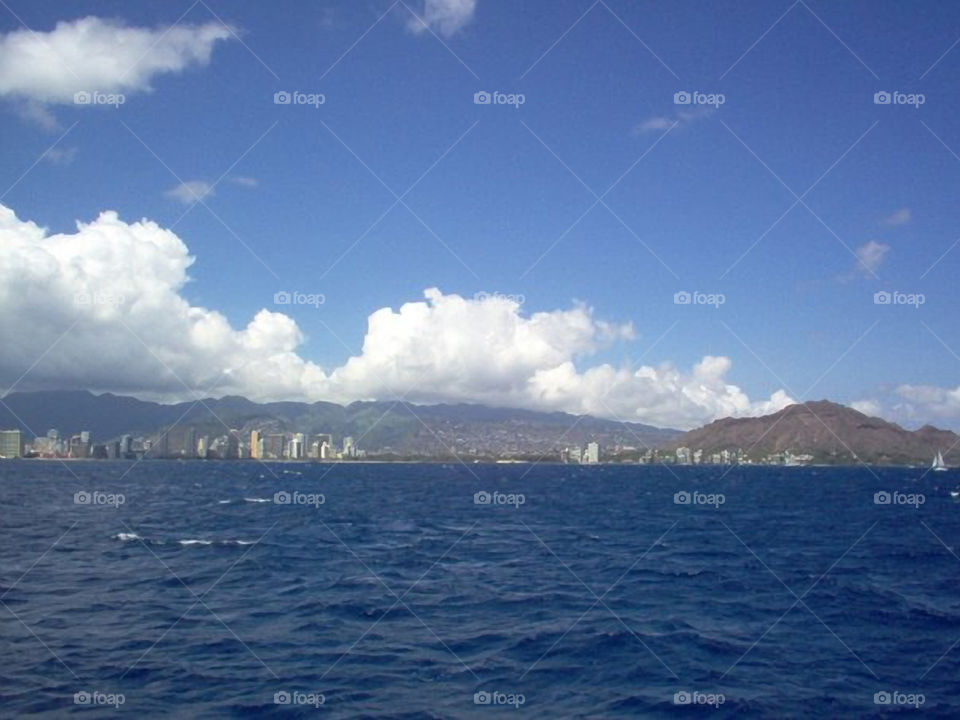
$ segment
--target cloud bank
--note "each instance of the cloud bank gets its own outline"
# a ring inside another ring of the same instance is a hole
[[[59,22],[50,32],[37,32],[21,29],[0,36],[0,95],[38,104],[72,104],[76,92],[129,93],[149,91],[153,77],[161,74],[180,72],[193,65],[207,65],[216,42],[231,38],[232,32],[218,21],[199,25],[181,24],[171,27],[146,28],[129,26],[120,22],[91,16],[68,22]]]
[[[729,358],[708,356],[686,371],[667,362],[635,368],[596,364],[580,369],[592,355],[610,343],[633,339],[634,327],[598,319],[591,308],[582,304],[546,312],[525,313],[518,299],[494,294],[467,298],[427,288],[422,300],[377,310],[369,316],[362,349],[339,367],[324,369],[297,353],[305,335],[291,317],[263,308],[242,328],[233,328],[222,312],[190,304],[181,294],[194,259],[180,237],[148,220],[127,223],[110,210],[68,234],[52,234],[0,204],[0,380],[5,388],[20,379],[17,389],[82,387],[168,400],[237,393],[259,400],[352,400],[405,398],[412,402],[467,402],[579,413],[686,428],[723,416],[768,413],[789,404],[790,398],[780,390],[767,400],[755,401],[725,379],[732,366]]]

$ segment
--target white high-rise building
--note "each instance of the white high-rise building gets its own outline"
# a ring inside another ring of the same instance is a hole
[[[289,458],[295,460],[300,460],[304,458],[304,435],[301,433],[295,433],[291,439],[289,449]]]
[[[599,464],[599,446],[597,442],[589,442],[587,445],[583,461],[586,464]]]

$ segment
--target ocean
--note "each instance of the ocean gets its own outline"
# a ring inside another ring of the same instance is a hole
[[[0,479],[0,716],[60,717],[78,712],[90,717],[289,717],[374,718],[879,717],[917,710],[931,716],[960,717],[960,505],[949,496],[960,475],[919,469],[403,464],[316,464],[176,461],[96,462],[2,461]]]

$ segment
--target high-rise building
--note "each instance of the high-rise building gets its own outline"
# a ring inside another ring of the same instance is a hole
[[[69,442],[69,456],[73,458],[86,458],[90,456],[89,432],[80,434],[71,436]],[[84,434],[87,434],[87,440],[84,439]]]
[[[599,463],[599,446],[597,442],[589,442],[587,445],[583,460],[584,464],[595,464]]]
[[[269,434],[264,440],[263,451],[261,455],[261,459],[281,459],[285,457],[286,441],[285,435],[281,433]]]
[[[345,458],[351,458],[355,456],[355,450],[354,439],[350,436],[346,436],[343,441],[343,449],[342,456]]]
[[[154,445],[151,454],[155,457],[190,458],[197,458],[197,437],[195,427],[173,427],[168,429]]]
[[[22,456],[23,452],[23,443],[20,430],[0,430],[0,457],[7,458],[18,458]]]
[[[260,432],[254,429],[250,434],[250,457],[253,459],[260,459],[261,456]]]
[[[295,433],[290,441],[289,448],[289,458],[295,460],[300,460],[304,458],[304,435],[301,433]]]

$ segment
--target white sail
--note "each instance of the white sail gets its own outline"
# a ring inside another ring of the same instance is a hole
[[[932,464],[931,469],[935,471],[943,471],[947,470],[947,466],[944,462],[941,451],[938,451],[936,456]]]

